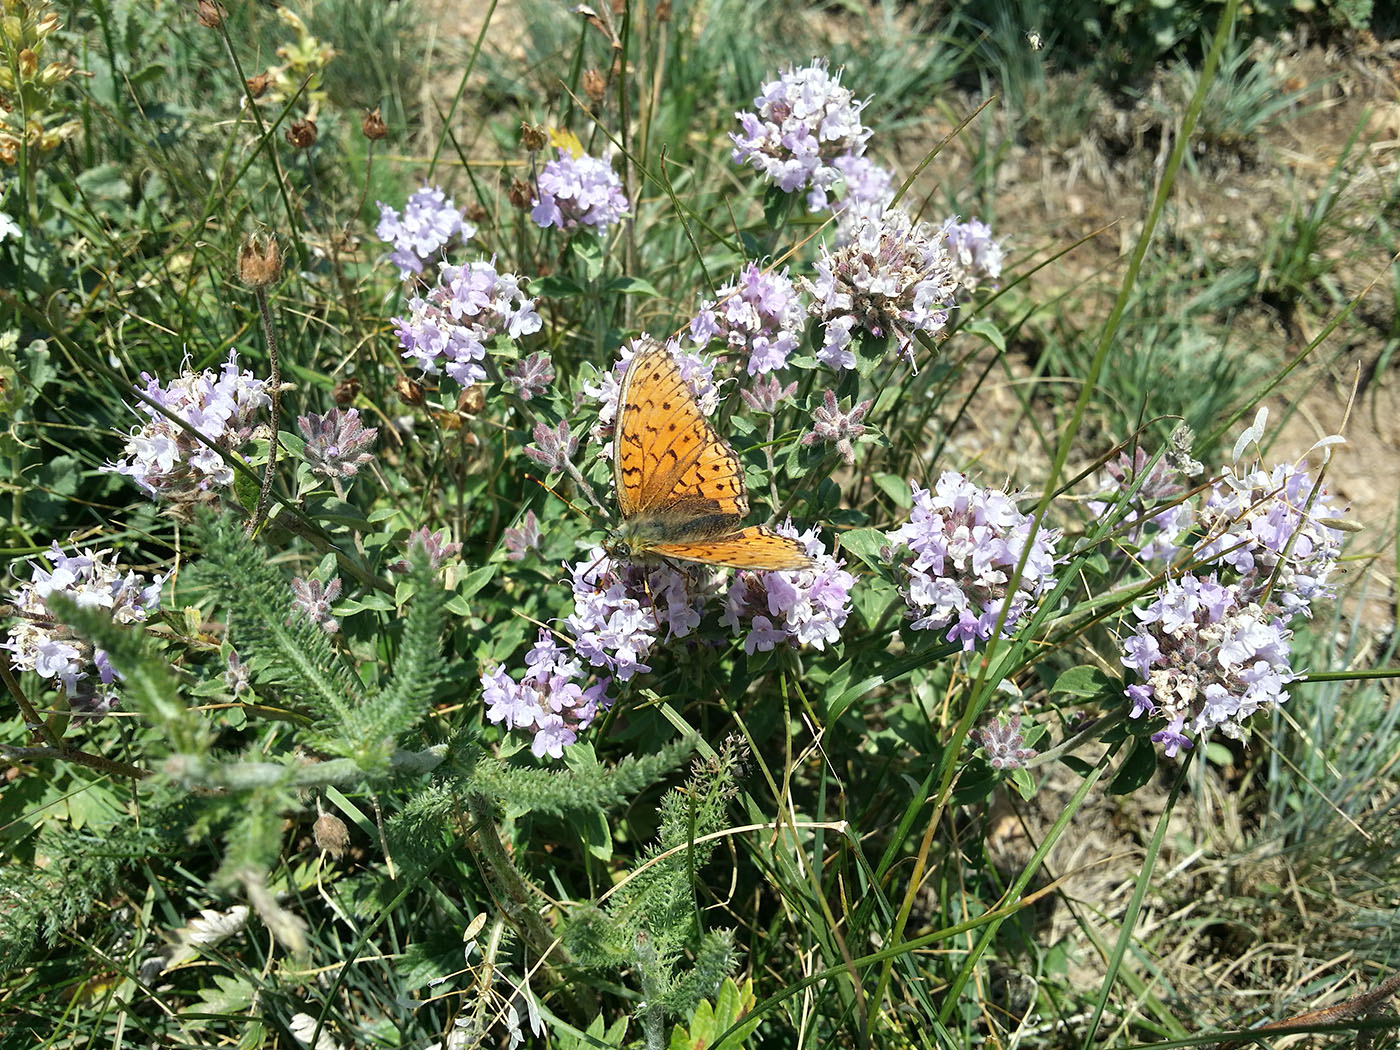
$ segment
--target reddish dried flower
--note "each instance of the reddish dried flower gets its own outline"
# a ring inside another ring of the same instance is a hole
[[[529,182],[520,178],[514,179],[508,192],[508,199],[513,208],[523,211],[529,211],[533,206],[533,189]]]
[[[200,25],[209,28],[216,28],[220,26],[226,17],[226,12],[223,5],[212,0],[198,0],[197,7],[197,17]]]
[[[424,400],[424,392],[421,384],[405,375],[400,375],[397,379],[395,385],[399,399],[405,404],[414,406],[421,405]]]
[[[545,147],[548,141],[547,129],[542,125],[521,121],[521,133],[522,143],[529,152],[537,152]]]
[[[336,404],[343,407],[352,403],[361,391],[361,383],[357,378],[348,377],[337,381],[334,386],[332,396]]]
[[[366,113],[362,121],[362,133],[367,140],[377,141],[386,137],[388,133],[387,126],[382,117],[378,107]]]
[[[480,414],[485,408],[485,392],[482,386],[474,383],[463,390],[459,396],[457,408],[459,412],[474,416]]]
[[[281,270],[280,250],[276,238],[270,235],[253,234],[244,239],[239,249],[237,263],[239,280],[250,288],[260,288],[273,284],[280,278]]]
[[[293,121],[285,132],[286,141],[296,149],[306,149],[315,143],[318,133],[316,123],[308,119]]]
[[[583,73],[582,84],[586,96],[596,104],[602,101],[606,93],[606,81],[603,75],[595,68],[590,68]]]
[[[271,82],[271,77],[268,73],[264,72],[251,77],[247,78],[245,82],[249,94],[255,99],[262,97],[265,93]]]

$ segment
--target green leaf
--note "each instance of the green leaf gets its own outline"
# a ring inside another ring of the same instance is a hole
[[[995,324],[988,320],[980,318],[974,320],[963,326],[963,331],[981,337],[995,348],[999,353],[1006,353],[1006,343],[1005,336]]]
[[[871,528],[860,528],[842,533],[840,538],[842,551],[851,553],[873,568],[879,569],[883,568],[883,560],[880,555],[880,549],[889,542],[882,531]]]
[[[869,381],[875,371],[890,355],[890,350],[893,343],[892,337],[879,338],[862,329],[857,329],[853,336],[850,346],[854,352],[856,360],[856,369],[861,379]]]
[[[1050,690],[1051,695],[1060,694],[1083,697],[1097,697],[1118,688],[1119,684],[1099,668],[1091,665],[1078,665],[1061,673]]]
[[[1065,755],[1060,760],[1065,765],[1082,778],[1086,778],[1092,774],[1094,770],[1094,766],[1086,761],[1074,755]]]
[[[456,589],[455,600],[465,601],[480,591],[494,576],[498,570],[499,566],[493,565],[487,565],[474,570],[461,580]]]
[[[582,267],[585,275],[591,281],[596,280],[602,273],[604,262],[604,256],[601,243],[597,237],[591,233],[579,233],[570,241],[569,252]]]
[[[585,293],[582,287],[570,279],[557,275],[550,275],[531,282],[530,290],[531,294],[542,298],[561,299],[583,297]]]
[[[1018,768],[1011,771],[1008,780],[1023,799],[1030,800],[1035,792],[1035,782],[1029,771],[1023,768]]]
[[[912,507],[913,498],[909,481],[902,476],[882,472],[874,475],[872,479],[876,487],[886,495],[899,507],[906,510]]]
[[[1108,793],[1112,795],[1122,795],[1129,794],[1147,784],[1157,772],[1158,756],[1155,746],[1148,740],[1137,738],[1133,742],[1132,749],[1120,768],[1115,774],[1108,788]]]
[[[763,200],[763,212],[766,225],[771,229],[775,230],[781,227],[790,210],[794,195],[780,189],[776,186],[770,185],[765,192]]]
[[[642,295],[659,298],[660,294],[650,282],[642,278],[627,276],[622,276],[610,280],[605,286],[605,291],[618,294],[629,295]]]

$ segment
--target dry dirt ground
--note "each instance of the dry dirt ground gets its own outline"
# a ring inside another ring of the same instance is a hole
[[[1321,248],[1333,265],[1323,311],[1281,310],[1262,303],[1236,324],[1258,352],[1298,367],[1268,402],[1274,422],[1284,421],[1274,448],[1282,455],[1298,456],[1322,436],[1343,431],[1349,441],[1329,466],[1329,488],[1366,527],[1350,549],[1380,554],[1350,564],[1353,583],[1364,577],[1371,597],[1352,625],[1374,649],[1394,630],[1395,513],[1400,495],[1400,376],[1382,354],[1397,330],[1394,256],[1400,245],[1375,234],[1379,215],[1400,226],[1395,192],[1400,174],[1400,42],[1362,38],[1324,44],[1285,38],[1268,56],[1286,90],[1308,89],[1304,102],[1264,133],[1219,154],[1199,156],[1196,170],[1182,172],[1165,222],[1172,239],[1214,261],[1255,259],[1281,217],[1316,200],[1341,166],[1347,184]],[[1289,953],[1313,922],[1286,898],[1259,927],[1179,934],[1245,882],[1263,880],[1287,887],[1291,878],[1279,859],[1240,860],[1246,822],[1223,776],[1214,772],[1194,783],[1191,800],[1174,810],[1166,848],[1139,926],[1140,942],[1152,941],[1167,1001],[1196,1001],[1186,1026],[1230,1025],[1302,1009],[1292,992],[1316,959],[1305,950]],[[1141,228],[1153,180],[1178,128],[1146,104],[1127,108],[1107,104],[1077,136],[1064,147],[1020,142],[1007,148],[994,185],[999,231],[1014,231],[1012,255],[1054,251],[1097,230],[1105,231],[1034,276],[1030,294],[1046,299],[1099,282],[1112,289]],[[1047,864],[1048,879],[1063,878],[1055,904],[1038,917],[1038,939],[1047,944],[1089,929],[1099,945],[1111,944],[1140,868],[1145,837],[1162,810],[1167,792],[1150,788],[1125,798],[1102,796],[1084,809]],[[989,849],[1010,870],[1017,872],[1078,781],[1066,771],[1043,786],[1029,810],[1005,808]],[[486,5],[459,0],[443,6],[435,45],[456,56],[469,53]],[[1335,968],[1320,967],[1303,1004],[1319,1006],[1365,989],[1364,960],[1341,960]],[[905,171],[982,100],[969,94],[928,113],[924,140],[905,141]],[[1021,474],[1017,459],[1034,441],[987,426],[971,437],[973,454]],[[957,138],[935,161],[936,178],[957,186],[974,167],[974,143]],[[503,0],[494,11],[491,40],[509,42],[528,31],[519,2]],[[1091,988],[1102,973],[1102,954],[1088,946],[1073,956],[1081,987]],[[1354,315],[1309,352],[1309,344],[1347,302],[1360,298]],[[1281,925],[1279,952],[1264,952],[1259,940],[1270,920]],[[1018,974],[999,974],[1003,987],[1024,983]],[[1149,99],[1170,89],[1161,81],[1145,89]],[[1003,390],[1010,419],[1016,402]],[[978,119],[1006,120],[993,110]],[[1344,162],[1348,140],[1360,133]]]

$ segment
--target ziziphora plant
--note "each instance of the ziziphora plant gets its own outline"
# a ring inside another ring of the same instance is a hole
[[[705,5],[616,3],[555,10],[524,49],[569,25],[569,61],[535,61],[567,81],[535,99],[472,48],[458,88],[406,127],[397,95],[351,108],[334,85],[390,82],[380,66],[347,68],[336,16],[206,1],[177,12],[96,11],[65,36],[45,4],[2,1],[14,62],[0,76],[39,123],[0,134],[25,162],[0,189],[0,241],[0,449],[13,475],[0,678],[13,705],[0,748],[18,786],[0,808],[0,963],[21,985],[28,1033],[55,1007],[46,981],[75,958],[102,960],[109,996],[70,995],[74,1029],[115,1039],[131,1022],[149,1042],[313,1047],[539,1045],[696,1048],[747,1045],[1090,1045],[1110,1008],[1136,1041],[1190,1036],[1139,973],[1175,949],[1172,932],[1134,933],[1179,795],[1210,775],[1253,776],[1321,670],[1298,657],[1338,587],[1349,516],[1324,483],[1341,437],[1275,452],[1260,392],[1228,368],[1205,399],[1231,411],[1214,433],[1098,400],[1097,384],[1116,348],[1155,375],[1153,347],[1127,346],[1143,268],[1237,6],[1228,4],[1091,351],[1025,364],[1012,349],[1066,319],[1032,297],[1028,277],[1057,258],[996,226],[996,201],[953,184],[937,146],[914,163],[877,118],[909,101],[883,98],[828,59],[788,53],[760,78],[752,41],[715,42]],[[1060,884],[1050,853],[1097,799],[1141,791],[1160,817],[1112,912],[1118,943],[1075,912],[1095,946],[1092,988],[1075,987],[1029,907]],[[62,83],[94,113],[165,113],[145,91],[174,73],[130,74],[119,51],[145,25],[169,27],[191,112],[215,114],[167,152],[133,120],[56,125]],[[61,60],[36,81],[36,50],[81,43],[109,64],[83,79]],[[169,163],[167,183],[103,188],[133,155]],[[383,61],[419,44],[388,13],[340,2],[337,17],[400,28]],[[1009,815],[1054,811],[1024,855],[1007,853]],[[987,976],[1035,968],[1033,1000],[1013,1011]],[[1039,1044],[1015,1027],[1034,1011],[1088,1020]],[[975,105],[951,131],[976,130]]]

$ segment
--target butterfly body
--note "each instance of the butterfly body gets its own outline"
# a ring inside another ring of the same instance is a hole
[[[742,526],[749,509],[743,467],[735,452],[706,419],[668,348],[650,341],[630,362],[620,387],[613,450],[614,481],[621,521],[605,545],[610,554],[623,558],[653,557],[762,570],[810,568],[811,561],[799,543],[764,526]]]

